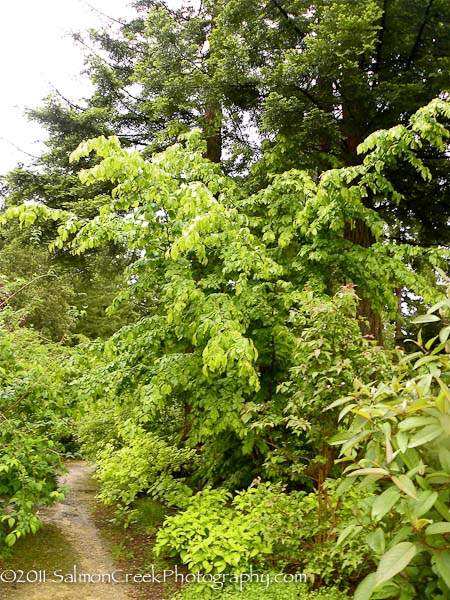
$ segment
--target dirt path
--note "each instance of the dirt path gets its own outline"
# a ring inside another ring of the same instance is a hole
[[[93,468],[84,462],[72,462],[67,465],[69,472],[62,479],[61,484],[70,489],[64,501],[42,511],[41,515],[44,525],[41,531],[35,536],[30,536],[19,543],[15,559],[3,563],[2,570],[7,569],[9,577],[13,577],[10,572],[15,571],[17,579],[19,571],[23,571],[22,579],[32,579],[31,583],[0,583],[0,600],[127,600],[130,588],[122,583],[107,582],[115,571],[117,579],[121,579],[122,575],[116,571],[111,554],[92,519],[89,508],[93,504],[96,488],[91,476]]]

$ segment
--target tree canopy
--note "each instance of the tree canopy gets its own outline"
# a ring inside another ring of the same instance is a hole
[[[75,37],[87,49],[87,70],[96,91],[81,105],[57,95],[49,98],[43,107],[30,112],[30,117],[45,126],[49,132],[48,151],[38,160],[35,169],[19,169],[7,176],[9,204],[33,198],[55,208],[68,208],[86,217],[94,214],[110,187],[80,186],[75,165],[68,165],[68,155],[82,139],[115,133],[124,145],[144,148],[146,157],[176,141],[176,135],[199,126],[207,143],[205,154],[254,192],[269,185],[268,174],[304,168],[316,179],[324,169],[360,164],[357,147],[372,132],[401,123],[405,125],[414,112],[446,89],[450,70],[450,10],[445,0],[360,0],[309,3],[304,0],[257,2],[202,2],[197,10],[186,5],[175,11],[159,1],[135,2],[136,18],[122,24],[112,21],[110,28]],[[448,172],[444,149],[425,143],[419,156],[433,176],[424,180],[410,164],[393,165],[389,178],[402,197],[393,202],[372,191],[363,201],[386,222],[386,238],[395,243],[432,247],[448,243]],[[352,242],[369,247],[375,240],[369,227],[361,220],[347,226],[346,236]],[[364,298],[360,310],[368,318],[372,335],[382,339],[381,319]],[[401,302],[408,302],[408,295],[400,290]],[[106,292],[103,308],[111,299]],[[83,311],[81,299],[75,305]],[[124,264],[117,261],[118,273]]]

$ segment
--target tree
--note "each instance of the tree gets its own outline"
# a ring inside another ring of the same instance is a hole
[[[306,168],[317,176],[326,168],[358,164],[357,145],[374,130],[405,122],[419,107],[446,89],[449,75],[450,9],[444,0],[358,0],[320,1],[292,0],[203,2],[198,10],[185,6],[175,11],[157,0],[136,3],[136,18],[120,24],[112,20],[111,28],[91,33],[88,41],[78,34],[77,40],[89,48],[88,71],[96,91],[84,106],[51,98],[46,107],[30,115],[51,129],[51,153],[42,159],[48,166],[46,188],[58,197],[81,193],[67,162],[67,153],[84,136],[117,134],[123,144],[145,147],[148,156],[174,142],[179,133],[199,125],[207,142],[206,155],[214,161],[221,161],[226,171],[241,176],[252,192],[267,186],[267,173]],[[431,182],[420,180],[414,168],[392,164],[390,178],[404,197],[395,202],[379,193],[370,193],[365,200],[367,207],[375,209],[387,224],[386,237],[396,243],[410,242],[422,246],[446,244],[449,238],[442,224],[448,215],[448,162],[444,152],[424,145],[420,154],[433,175]],[[382,330],[381,316],[362,295],[359,309],[369,322],[368,332],[381,340]],[[348,241],[367,247],[375,243],[369,227],[362,221],[346,228]],[[25,183],[31,174],[22,173],[12,184],[22,199],[42,190],[42,178],[33,176],[33,187]],[[397,290],[402,302],[408,302],[407,290]],[[57,174],[65,176],[58,185]]]
[[[119,289],[123,271],[129,260],[124,249],[113,245],[106,245],[98,251],[75,258],[64,250],[48,255],[48,243],[57,235],[54,222],[34,224],[31,233],[11,224],[3,227],[0,236],[0,273],[19,289],[10,301],[13,308],[20,311],[26,321],[49,339],[70,341],[74,335],[93,337],[108,336],[133,314],[133,307],[128,307],[113,319],[106,316],[105,311]],[[99,117],[100,111],[65,106],[61,99],[49,98],[47,106],[31,112],[31,117],[45,125],[49,133],[46,152],[28,169],[17,167],[5,176],[4,202],[7,208],[27,202],[40,202],[51,208],[71,210],[80,218],[88,219],[94,217],[110,192],[111,186],[83,186],[79,180],[77,170],[70,166],[68,159],[70,151],[86,137],[111,132]],[[84,167],[89,166],[90,162],[85,160]]]
[[[57,230],[49,252],[69,266],[90,273],[82,258],[87,256],[95,276],[96,262],[112,251],[127,264],[122,285],[108,311],[110,319],[121,306],[137,306],[139,315],[105,340],[86,345],[71,367],[79,371],[68,392],[82,408],[80,435],[84,448],[98,460],[103,499],[118,502],[122,517],[142,492],[184,510],[164,529],[159,541],[197,566],[205,560],[225,568],[251,564],[255,549],[268,556],[274,543],[286,547],[299,514],[308,518],[311,534],[294,534],[283,560],[302,547],[304,565],[310,557],[320,581],[330,581],[347,550],[337,549],[329,572],[323,568],[323,557],[341,534],[352,554],[346,564],[354,579],[366,574],[376,562],[381,533],[365,539],[362,549],[351,535],[354,506],[368,507],[377,488],[342,501],[335,489],[340,470],[333,441],[344,440],[344,451],[362,448],[364,468],[373,457],[393,464],[392,443],[404,448],[405,440],[389,437],[385,415],[396,431],[402,429],[395,397],[393,415],[370,414],[374,380],[388,396],[398,390],[414,402],[416,380],[402,388],[403,369],[396,365],[397,355],[363,334],[381,335],[381,315],[389,325],[398,318],[402,288],[429,305],[444,297],[438,268],[447,266],[446,231],[434,241],[436,202],[425,226],[417,221],[424,208],[407,206],[422,193],[431,205],[430,191],[447,194],[450,104],[441,75],[449,69],[443,47],[431,44],[430,25],[446,27],[448,8],[436,0],[424,7],[414,0],[410,22],[400,30],[398,19],[405,2],[368,0],[326,2],[230,0],[216,3],[205,2],[199,10],[170,11],[163,2],[138,2],[150,12],[121,27],[118,35],[93,34],[105,54],[89,64],[97,90],[84,108],[40,113],[55,127],[46,173],[33,174],[29,190],[45,201],[20,203],[30,174],[24,172],[1,221],[8,223],[15,219],[47,242]],[[180,533],[197,514],[205,517],[200,536],[206,547],[221,534],[216,522],[228,515],[248,539],[235,555],[236,533],[226,536],[227,552],[200,546],[196,528]],[[92,121],[101,136],[81,143],[67,163],[65,142],[58,125],[78,138]],[[420,481],[420,463],[412,475],[399,455],[394,458],[404,487],[405,477]],[[418,103],[429,93],[423,81],[429,77],[437,97],[418,111]],[[429,566],[443,573],[447,558],[437,549]],[[396,473],[385,468],[386,488],[396,485]],[[413,550],[401,541],[401,565]],[[346,426],[352,410],[356,415],[349,441]],[[370,390],[368,403],[360,403],[359,390]],[[407,522],[409,506],[403,502],[398,512]],[[87,192],[79,191],[73,175],[78,174]],[[396,548],[396,523],[388,540]],[[448,426],[444,417],[438,435]],[[390,128],[378,129],[385,119]],[[368,558],[363,575],[359,566]],[[66,192],[72,201],[63,206]]]
[[[239,49],[239,70],[234,71],[235,81],[243,84],[256,73],[260,95],[260,124],[263,135],[273,137],[258,168],[263,175],[267,170],[306,167],[320,172],[324,168],[358,163],[357,146],[368,135],[378,129],[405,122],[421,106],[448,87],[450,24],[449,6],[443,2],[414,2],[370,0],[309,3],[304,1],[280,2],[273,0],[265,10],[260,2],[228,2],[222,16],[223,58],[220,64],[227,65]],[[402,169],[402,175],[395,187],[406,195],[398,205],[373,194],[365,198],[366,205],[377,210],[390,225],[393,238],[425,245],[446,243],[448,237],[439,224],[449,216],[448,191],[448,162],[442,152],[429,151],[425,146],[423,153],[427,165],[435,175],[433,185],[419,183],[413,169]],[[375,242],[368,226],[363,221],[346,229],[348,240],[366,247]],[[361,297],[361,313],[369,319],[369,333],[381,340],[382,328],[380,316],[372,308],[365,297]]]
[[[395,289],[403,284],[432,303],[435,298],[430,281],[407,264],[417,256],[432,266],[442,260],[440,252],[423,252],[415,246],[388,245],[383,241],[384,225],[376,212],[364,206],[367,194],[379,191],[395,199],[397,194],[385,174],[399,159],[399,150],[424,178],[431,176],[417,154],[422,144],[431,143],[441,150],[450,132],[439,122],[450,115],[449,102],[437,99],[416,113],[408,124],[372,134],[360,148],[367,154],[360,165],[325,172],[317,184],[307,172],[294,170],[275,176],[268,187],[250,197],[215,164],[200,156],[204,150],[198,132],[148,162],[138,153],[122,148],[117,138],[100,138],[82,144],[73,157],[79,160],[95,149],[100,161],[81,175],[87,185],[108,180],[115,186],[110,203],[88,222],[41,205],[27,205],[7,210],[6,216],[32,223],[39,217],[64,219],[52,248],[69,247],[79,254],[109,241],[127,246],[138,258],[127,271],[128,283],[117,300],[132,300],[147,308],[144,320],[118,333],[106,346],[107,361],[99,367],[96,384],[89,384],[96,396],[108,374],[108,386],[100,394],[109,406],[119,393],[127,412],[132,411],[138,423],[152,428],[165,421],[167,413],[175,416],[169,431],[181,445],[202,448],[201,478],[214,481],[228,480],[232,464],[234,485],[249,482],[268,456],[279,426],[282,446],[286,440],[286,424],[297,422],[298,434],[310,426],[290,400],[289,386],[281,391],[294,364],[310,360],[295,351],[297,337],[305,337],[297,328],[295,314],[313,314],[314,302],[328,302],[345,283],[350,293],[357,284],[374,307],[398,310]],[[346,239],[347,223],[363,221],[370,225],[371,233],[381,241],[367,248]],[[377,357],[360,368],[370,374]],[[313,341],[325,335],[316,328],[309,339]],[[339,370],[330,369],[330,377],[339,377]],[[360,341],[352,352],[364,351]],[[341,329],[350,327],[342,316]],[[332,330],[326,319],[323,331]],[[309,368],[324,370],[313,362]]]

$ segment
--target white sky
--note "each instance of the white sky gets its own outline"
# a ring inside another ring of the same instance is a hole
[[[39,154],[42,147],[37,141],[45,138],[45,132],[35,124],[29,122],[24,115],[25,108],[36,108],[55,86],[64,96],[74,100],[89,96],[90,86],[87,77],[79,75],[83,68],[83,55],[81,49],[75,45],[70,37],[70,31],[84,31],[92,27],[96,28],[108,21],[98,10],[114,18],[121,18],[134,13],[130,6],[130,0],[12,0],[0,0],[0,56],[1,76],[0,105],[0,176],[20,162],[26,164],[32,159],[14,146],[32,154]],[[172,0],[171,5],[180,3]]]

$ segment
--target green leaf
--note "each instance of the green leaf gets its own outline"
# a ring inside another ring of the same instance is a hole
[[[357,523],[352,523],[352,524],[346,527],[340,534],[338,538],[336,543],[338,546],[344,542],[352,533],[353,535],[357,533],[362,530],[362,527],[356,524]]]
[[[370,548],[378,555],[383,554],[385,550],[385,537],[383,529],[379,527],[373,532],[372,532],[366,536],[366,540]]]
[[[347,404],[347,406],[345,406],[339,414],[338,420],[340,421],[351,411],[356,407],[359,405],[355,403],[351,403],[353,404]]]
[[[439,416],[439,420],[442,427],[444,433],[448,436],[450,436],[450,414],[446,413],[444,413]]]
[[[411,416],[413,417],[408,417],[399,423],[399,429],[403,431],[403,430],[407,430],[416,428],[425,425],[436,424],[436,418],[427,416]]]
[[[411,448],[422,446],[438,437],[443,434],[443,428],[439,425],[431,425],[426,427],[415,435],[411,437],[408,446]]]
[[[424,490],[419,492],[417,500],[415,504],[414,513],[415,517],[418,518],[427,513],[433,507],[435,503],[438,498],[438,493],[430,490]]]
[[[410,542],[401,542],[388,550],[381,559],[376,572],[375,583],[375,588],[380,588],[385,583],[390,580],[407,566],[416,555],[418,553],[416,545]]]
[[[380,495],[376,498],[374,503],[372,507],[372,518],[376,520],[381,520],[392,508],[401,496],[400,492],[398,488],[392,486],[387,489]]]
[[[354,596],[354,600],[368,600],[371,598],[375,588],[376,582],[376,573],[371,573],[365,577],[358,586],[355,592]]]
[[[402,431],[400,431],[396,436],[396,440],[399,450],[403,455],[406,451],[408,447],[408,437],[406,433]]]
[[[435,504],[435,508],[439,513],[442,517],[448,521],[450,521],[450,511],[447,506],[442,500],[438,499]]]
[[[432,314],[424,314],[426,315],[421,315],[413,318],[412,320],[411,318],[411,323],[417,324],[434,322],[442,320],[437,316]]]
[[[13,546],[16,542],[17,539],[15,534],[13,533],[9,533],[5,538],[5,542],[9,547]]]
[[[345,493],[350,487],[354,485],[354,481],[347,477],[342,480],[337,488],[335,493],[337,498],[341,497],[341,496],[345,495]]]
[[[425,534],[428,535],[434,535],[441,534],[450,533],[450,522],[436,522],[438,523],[433,523],[429,525],[426,529]]]
[[[353,471],[348,474],[350,477],[362,475],[369,475],[388,476],[390,475],[388,471],[382,468],[364,468],[362,469],[358,469]]]
[[[390,542],[392,546],[404,541],[404,540],[408,540],[413,533],[413,528],[410,524],[402,527],[398,530],[396,532],[393,538],[392,538]]]
[[[427,312],[427,314],[430,314],[441,308],[446,305],[448,305],[448,300],[446,299],[447,300],[442,300],[438,302],[432,306],[430,308]]]
[[[439,334],[439,338],[441,342],[442,343],[446,342],[448,339],[450,335],[450,325],[441,329],[440,333]]]
[[[411,497],[415,499],[417,498],[417,492],[413,482],[405,475],[403,474],[397,477],[393,475],[392,480],[398,488]]]
[[[450,591],[450,552],[447,550],[439,551],[433,551],[434,563],[437,571],[440,576],[444,581],[446,585]]]
[[[438,336],[435,336],[431,338],[425,343],[425,347],[428,351],[432,347],[435,341],[437,340]]]
[[[326,410],[330,410],[343,404],[345,404],[354,399],[352,398],[354,397],[348,396],[346,397],[340,398],[332,403],[324,409]]]
[[[449,473],[450,473],[450,451],[442,445],[440,445],[438,451],[439,460],[441,464],[443,469]]]

